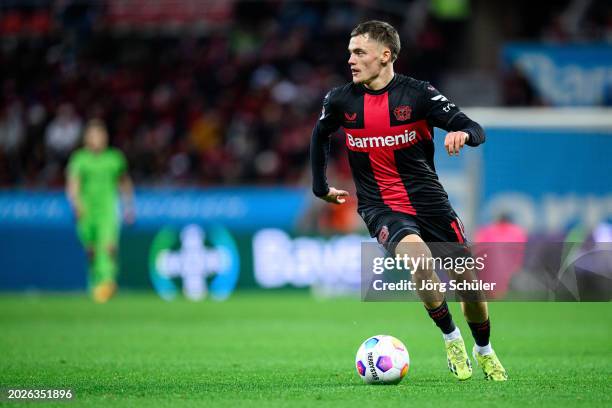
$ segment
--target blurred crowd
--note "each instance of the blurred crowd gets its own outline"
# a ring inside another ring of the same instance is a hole
[[[467,8],[453,10],[441,8],[436,16],[431,10],[429,1],[396,2],[386,1],[324,2],[272,1],[222,2],[222,12],[212,16],[203,30],[185,30],[179,36],[160,29],[154,32],[120,31],[107,25],[108,9],[102,1],[41,1],[7,2],[0,9],[1,48],[0,53],[0,186],[35,187],[62,186],[64,178],[64,166],[71,152],[79,146],[83,124],[88,118],[102,118],[108,125],[112,144],[124,151],[130,164],[130,171],[137,184],[214,184],[297,183],[308,177],[308,149],[310,133],[316,120],[325,91],[349,80],[346,49],[349,31],[361,20],[376,18],[389,21],[399,28],[403,43],[396,70],[434,82],[450,68],[461,49],[455,46],[465,33]],[[338,159],[331,170],[332,177],[347,177],[346,160]]]

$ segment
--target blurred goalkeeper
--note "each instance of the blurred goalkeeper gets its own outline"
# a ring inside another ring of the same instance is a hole
[[[68,162],[66,191],[77,221],[77,233],[88,255],[89,287],[95,302],[106,303],[116,292],[117,261],[116,256],[120,225],[118,213],[118,193],[120,189],[123,200],[124,218],[127,223],[132,223],[134,219],[133,206],[133,185],[127,170],[127,163],[123,153],[116,149],[108,147],[108,135],[106,127],[102,121],[94,119],[87,124],[84,131],[84,147],[74,152]]]

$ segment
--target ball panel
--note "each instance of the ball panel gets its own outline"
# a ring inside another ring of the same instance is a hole
[[[369,339],[364,343],[366,349],[371,349],[375,347],[379,342],[379,339],[375,337],[373,337]]]
[[[363,377],[366,373],[366,368],[362,361],[360,360],[358,360],[356,364],[359,375]]]
[[[376,366],[378,369],[384,373],[391,369],[393,366],[393,362],[391,357],[387,356],[380,356],[377,361]]]
[[[401,368],[400,378],[402,378],[406,375],[408,371],[409,365],[406,363],[402,369]]]
[[[391,337],[391,341],[393,345],[396,349],[401,351],[405,351],[406,349],[403,343],[394,337]]]

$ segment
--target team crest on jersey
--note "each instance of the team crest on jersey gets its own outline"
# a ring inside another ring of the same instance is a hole
[[[347,122],[355,122],[357,117],[357,113],[350,113],[346,112],[345,111],[344,116]]]
[[[395,108],[393,112],[395,116],[398,121],[405,121],[409,119],[410,119],[412,110],[413,109],[409,106],[403,105]]]

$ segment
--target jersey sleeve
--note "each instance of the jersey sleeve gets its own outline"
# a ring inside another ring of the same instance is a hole
[[[77,151],[71,155],[66,168],[66,176],[74,178],[80,178],[82,173],[81,168],[82,170],[82,155]]]
[[[423,91],[426,116],[426,120],[431,125],[449,131],[465,131],[469,136],[467,144],[471,146],[476,146],[485,142],[485,133],[481,126],[476,122],[467,117],[459,108],[430,84],[425,81]]]
[[[322,110],[318,120],[312,132],[310,150],[313,185],[313,193],[318,197],[324,196],[328,193],[329,189],[326,176],[326,171],[330,148],[331,140],[331,135],[340,127],[340,122],[333,101],[333,91],[331,91],[324,97]]]
[[[117,172],[117,177],[120,177],[124,175],[127,171],[128,170],[127,161],[124,154],[119,150],[115,150],[115,153],[117,165],[116,164]]]

